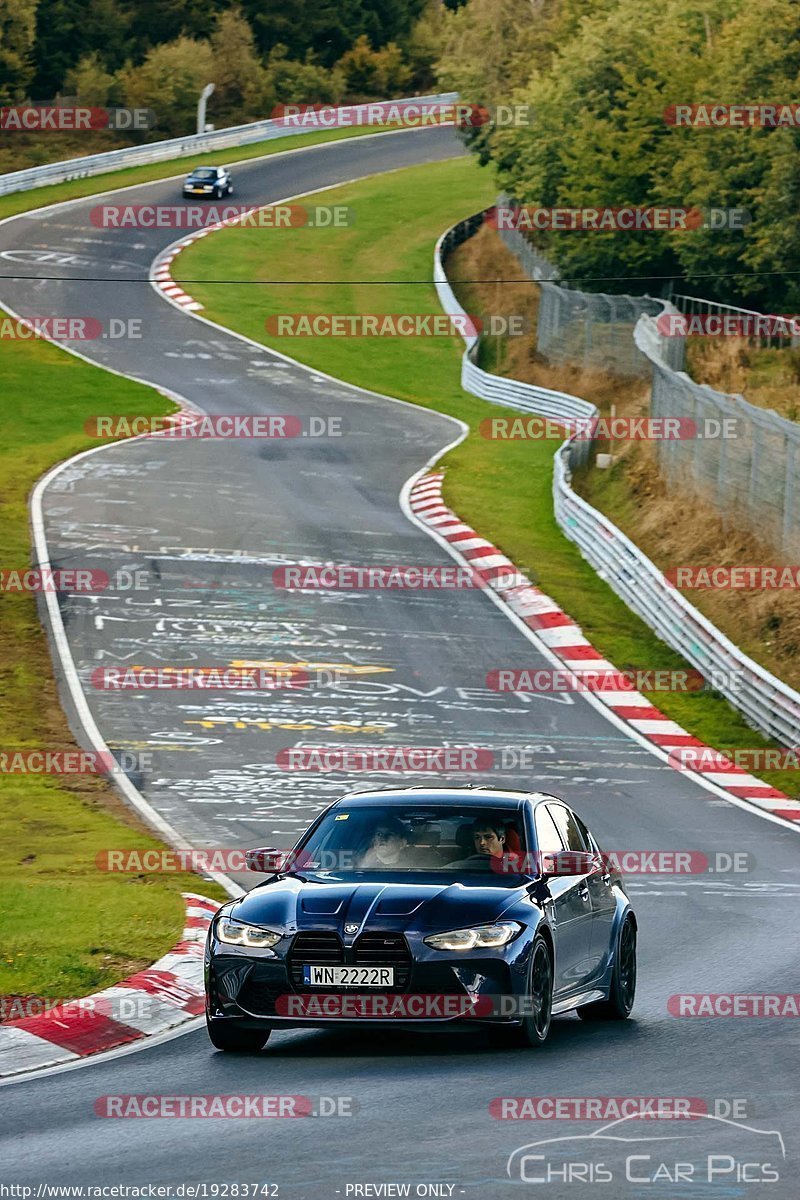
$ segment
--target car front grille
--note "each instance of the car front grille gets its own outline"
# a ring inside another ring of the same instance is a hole
[[[411,976],[411,956],[405,939],[401,934],[377,931],[363,933],[357,940],[353,947],[345,948],[337,933],[322,931],[304,931],[297,934],[288,954],[289,977],[294,988],[299,991],[308,991],[303,981],[303,965],[307,963],[317,965],[393,966],[395,973],[395,983],[391,989],[364,989],[370,992],[389,991],[393,992],[404,991],[408,988]],[[351,992],[359,989],[343,988],[328,988],[327,991]]]
[[[304,931],[297,934],[288,954],[289,975],[293,986],[298,990],[304,990],[303,975],[303,963],[319,965],[341,965],[345,963],[343,943],[336,932]]]
[[[411,958],[405,938],[401,934],[378,932],[368,932],[361,935],[354,947],[355,963],[364,966],[380,965],[393,966],[395,970],[395,977],[394,991],[405,991],[409,984],[411,972]]]

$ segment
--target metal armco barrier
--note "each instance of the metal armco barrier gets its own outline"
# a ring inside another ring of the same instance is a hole
[[[465,336],[467,347],[462,358],[461,384],[464,390],[492,403],[545,417],[565,419],[591,418],[597,415],[596,407],[584,399],[522,382],[490,374],[478,366],[474,360],[478,350],[479,336],[473,334]],[[442,264],[447,254],[476,233],[483,223],[483,212],[466,219],[447,231],[437,242],[434,258],[434,281],[442,308],[452,316],[467,316],[453,293]],[[591,443],[588,439],[576,443],[576,454],[588,455]]]
[[[318,129],[337,128],[320,117],[317,126],[306,116],[302,127],[287,126],[283,120],[270,119],[202,134],[197,134],[61,161],[0,176],[0,196],[39,187],[97,175],[129,167],[145,165],[217,150],[236,148],[280,138],[291,137]],[[457,99],[457,93],[404,98],[392,101],[381,101],[341,107],[338,111],[349,116],[353,125],[358,124],[358,115],[365,116],[370,108],[388,104],[403,107],[423,104],[451,104]],[[335,106],[329,106],[324,111],[330,113]]]
[[[756,728],[788,748],[800,744],[800,694],[748,657],[664,579],[664,575],[621,530],[572,490],[571,472],[584,457],[590,442],[568,438],[555,454],[553,488],[555,517],[563,533],[578,546],[582,554],[609,586],[659,637],[702,673],[715,689]],[[587,400],[486,373],[473,362],[479,339],[475,335],[464,338],[468,345],[462,360],[462,385],[466,391],[497,404],[548,417],[591,417],[598,412]],[[452,315],[465,315],[447,280],[443,264],[445,255],[475,233],[483,222],[483,214],[477,214],[451,228],[437,242],[434,259],[434,282],[443,308]],[[652,318],[641,318],[637,346],[645,354],[653,335]]]

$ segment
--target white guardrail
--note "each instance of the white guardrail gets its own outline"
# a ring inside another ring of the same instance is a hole
[[[752,660],[668,583],[663,574],[624,533],[571,489],[571,472],[589,442],[567,439],[555,454],[553,488],[555,517],[563,533],[578,546],[583,556],[623,601],[667,644],[693,665],[753,726],[786,747],[800,746],[800,694]],[[462,361],[462,387],[478,397],[503,406],[548,417],[593,417],[597,411],[587,400],[486,373],[473,362],[479,338],[470,335]],[[449,229],[437,242],[434,258],[434,281],[442,307],[451,315],[466,316],[446,278],[442,260],[448,251],[472,236],[483,222],[481,213]]]
[[[456,92],[345,106],[324,108],[320,112],[304,114],[302,124],[297,126],[288,125],[285,118],[264,120],[202,134],[197,134],[85,156],[0,175],[0,196],[39,187],[97,175],[125,168],[185,157],[216,150],[244,147],[255,143],[312,132],[317,129],[358,126],[381,128],[380,123],[369,119],[379,109],[389,112],[394,105],[402,109],[419,105],[452,104],[457,98]],[[338,117],[330,118],[335,111]]]

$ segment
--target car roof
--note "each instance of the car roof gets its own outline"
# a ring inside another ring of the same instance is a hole
[[[479,808],[490,807],[516,809],[525,801],[558,800],[554,796],[536,792],[530,792],[519,789],[494,788],[483,785],[460,787],[440,787],[418,786],[402,789],[373,789],[348,793],[335,802],[332,807],[340,805],[357,806],[373,804],[404,805],[411,803],[425,803],[449,804]]]

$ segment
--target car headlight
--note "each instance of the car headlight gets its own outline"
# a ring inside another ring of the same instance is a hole
[[[271,930],[258,927],[234,920],[224,916],[216,922],[216,935],[219,940],[224,943],[254,948],[271,948],[281,940],[282,934]]]
[[[432,935],[423,939],[425,944],[435,949],[449,951],[470,950],[476,948],[497,948],[505,945],[521,932],[522,926],[515,922],[499,922]]]

